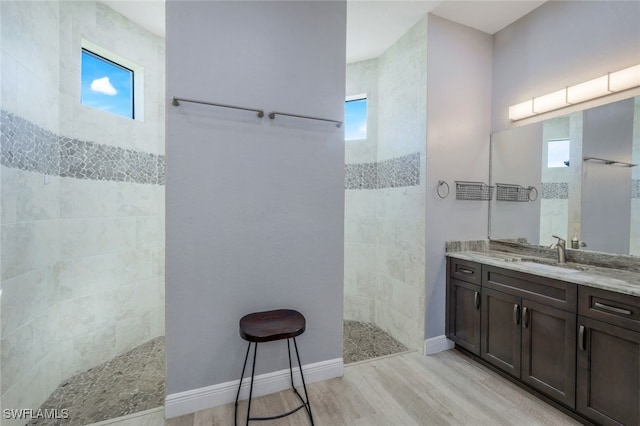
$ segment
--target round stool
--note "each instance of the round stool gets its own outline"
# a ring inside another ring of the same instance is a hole
[[[239,322],[239,331],[242,338],[249,342],[248,345],[235,402],[234,421],[237,426],[238,400],[252,342],[254,344],[253,359],[246,424],[250,421],[259,421],[276,419],[291,415],[304,407],[312,424],[314,424],[307,391],[295,337],[301,335],[305,330],[306,321],[302,314],[294,310],[281,309],[269,311],[252,313],[241,318]],[[290,411],[279,415],[267,417],[250,417],[251,402],[256,361],[257,343],[273,341],[287,339],[291,384],[294,392],[303,404]],[[293,339],[305,396],[304,400],[294,385],[290,345],[289,339]]]

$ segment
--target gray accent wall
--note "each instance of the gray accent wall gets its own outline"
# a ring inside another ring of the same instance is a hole
[[[297,339],[303,364],[342,358],[344,206],[344,132],[332,124],[278,116],[275,120],[257,117],[254,113],[183,103],[178,107],[168,106],[167,143],[167,271],[166,288],[167,394],[172,394],[239,379],[246,343],[238,334],[238,320],[247,313],[280,308],[297,309],[307,317],[306,332]],[[234,2],[167,1],[167,95],[264,109],[341,120],[344,114],[346,15],[346,2]],[[260,346],[256,375],[288,368],[285,345],[274,341]]]
[[[445,242],[455,240],[475,240],[487,238],[488,201],[463,201],[455,199],[455,180],[481,181],[487,183],[489,169],[492,56],[492,37],[487,34],[429,14],[427,44],[427,114],[426,169],[426,238],[425,243],[426,281],[425,304],[426,308],[425,335],[427,339],[444,334],[445,314],[445,279],[446,275]],[[448,181],[452,193],[444,200],[439,198],[436,192],[439,180]]]
[[[630,241],[631,199],[630,195],[632,191],[631,168],[608,165],[597,162],[585,161],[583,165],[582,184],[582,232],[581,239],[587,242],[591,250],[628,255]],[[634,99],[625,100],[585,111],[583,118],[584,131],[583,136],[583,156],[601,158],[630,163],[632,159],[632,147],[634,108]]]
[[[549,1],[494,35],[493,48],[492,131],[497,132],[513,126],[508,117],[508,106],[561,89],[568,85],[580,83],[617,70],[636,65],[640,56],[640,1]],[[540,120],[612,101],[615,97],[596,100],[557,112],[542,114],[533,120]]]
[[[542,138],[543,130],[541,124],[526,126],[492,135],[492,185],[498,183],[519,185],[525,187],[534,186],[538,192],[537,200],[530,202],[520,202],[498,201],[496,196],[492,201],[490,237],[495,239],[506,238],[523,237],[533,244],[538,242],[540,230],[540,222],[541,200],[547,196],[549,187],[540,184],[541,180]]]

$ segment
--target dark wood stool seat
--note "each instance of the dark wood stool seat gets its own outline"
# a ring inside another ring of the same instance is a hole
[[[304,316],[300,313],[294,310],[284,309],[270,311],[253,313],[243,316],[239,322],[240,336],[245,340],[251,342],[266,342],[291,338],[301,335],[305,330],[306,321]]]
[[[277,419],[290,415],[304,408],[307,413],[312,425],[314,424],[296,340],[295,338],[305,332],[306,322],[305,317],[298,311],[287,309],[279,309],[270,311],[250,313],[241,318],[239,324],[240,337],[249,342],[242,371],[235,403],[234,421],[237,426],[237,419],[238,401],[250,350],[252,343],[254,346],[253,361],[246,422],[247,426],[250,421],[257,421]],[[250,417],[251,403],[258,343],[270,342],[278,340],[287,340],[291,385],[292,389],[302,404],[294,409],[285,413],[268,417]],[[293,340],[305,397],[304,399],[294,386],[293,372],[289,339]]]

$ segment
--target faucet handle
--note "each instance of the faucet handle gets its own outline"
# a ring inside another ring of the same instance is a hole
[[[566,244],[566,240],[558,236],[554,235],[552,235],[553,238],[557,238],[558,239],[558,243],[561,244]]]

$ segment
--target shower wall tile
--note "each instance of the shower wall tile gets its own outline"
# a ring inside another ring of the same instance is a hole
[[[4,248],[11,247],[11,250],[4,250],[2,258],[2,281],[36,269],[47,267],[56,263],[59,258],[60,248],[58,243],[60,231],[55,221],[39,221],[37,222],[24,222],[2,226],[1,241]]]
[[[73,360],[71,375],[91,368],[98,364],[106,361],[112,358],[117,354],[115,350],[115,326],[100,328],[76,337],[72,341],[72,352],[68,354]]]
[[[2,401],[2,408],[25,407],[33,407],[37,408],[50,394],[50,389],[54,389],[60,383],[62,379],[60,366],[63,358],[62,353],[57,348],[52,351],[24,375],[13,387],[3,394]],[[10,419],[3,419],[2,426],[24,426],[24,420]]]
[[[60,300],[68,300],[97,293],[113,291],[123,285],[129,285],[140,280],[148,279],[154,275],[151,252],[147,251],[129,251],[125,252],[83,257],[64,262],[67,275],[60,287]]]
[[[151,317],[150,312],[142,316],[130,317],[116,323],[115,344],[116,353],[120,353],[137,344],[137,342],[148,340],[151,330]]]
[[[44,176],[40,174],[25,172],[21,170],[3,167],[2,180],[2,194],[3,198],[2,215],[3,224],[10,224],[18,222],[53,219],[58,219],[60,209],[59,197],[60,179],[52,176]]]
[[[57,343],[59,338],[57,327],[58,321],[56,309],[49,309],[12,333],[2,338],[2,346],[3,350],[0,356],[2,379],[2,390],[3,394],[13,386],[33,368],[36,364],[42,360]]]
[[[138,217],[136,220],[136,247],[139,249],[152,249],[162,247],[164,247],[164,218],[157,216],[152,216],[148,217]]]
[[[2,105],[9,110],[14,111],[17,109],[17,69],[18,65],[14,58],[6,53],[2,55],[2,60],[0,63],[0,72],[2,76],[0,80],[0,99],[2,99]]]
[[[60,315],[60,339],[65,339],[74,338],[85,334],[95,330],[96,326],[96,300],[93,295],[88,295],[59,303]]]
[[[2,285],[2,297],[1,299],[3,315],[1,325],[2,336],[6,336],[12,333],[33,319],[41,315],[46,311],[48,307],[56,302],[55,297],[55,293],[50,290],[55,286],[52,268],[40,268],[4,281]]]
[[[61,257],[65,259],[133,250],[135,246],[136,219],[128,217],[122,218],[66,219],[60,221],[61,235]]]

